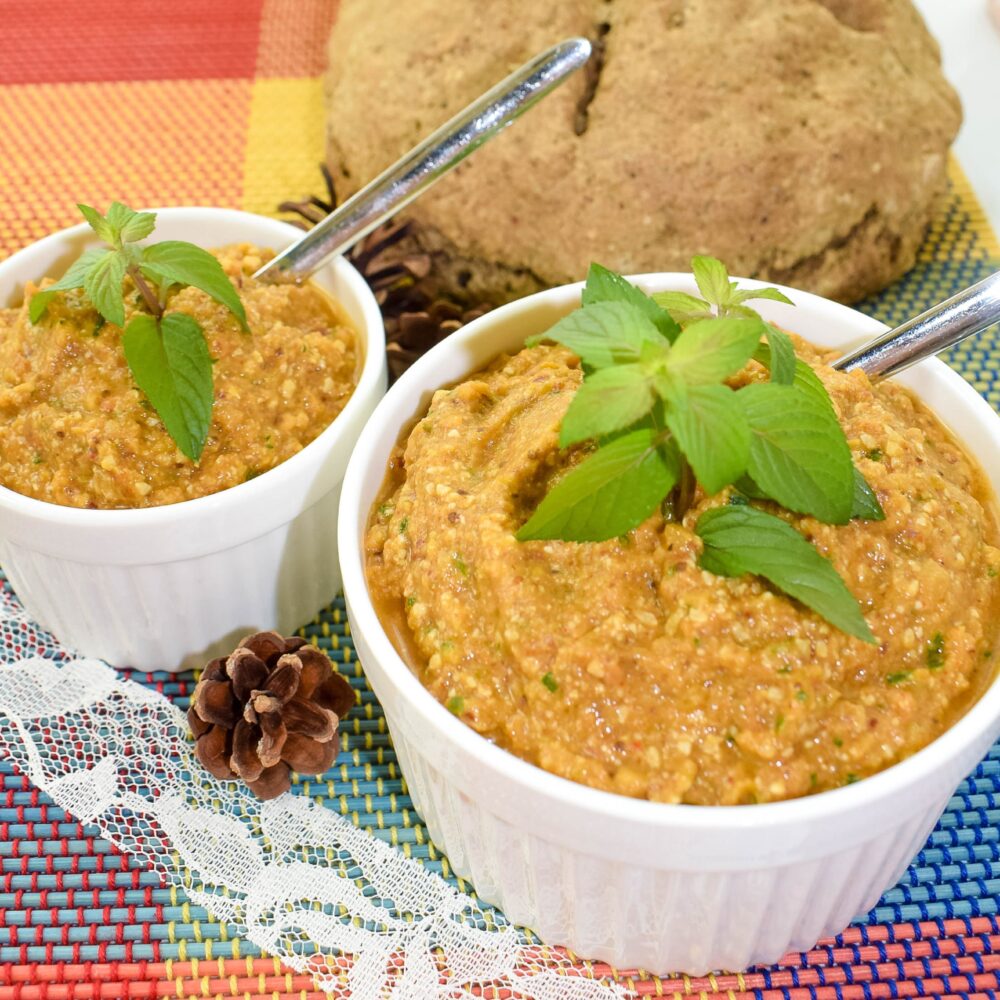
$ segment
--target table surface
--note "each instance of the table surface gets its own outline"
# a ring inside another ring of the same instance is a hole
[[[154,17],[152,0],[90,0],[86,5],[46,0],[38,5],[0,3],[0,163],[0,256],[72,220],[76,197],[100,204],[117,195],[136,204],[170,201],[220,203],[268,214],[281,199],[319,188],[316,164],[322,155],[322,73],[325,35],[337,0],[175,0],[172,19]],[[321,998],[307,976],[288,973],[228,925],[213,918],[172,883],[82,825],[0,761],[0,1000],[176,995]],[[843,934],[772,968],[701,980],[628,977],[640,995],[680,994],[768,1000],[870,1000],[928,994],[996,995],[1000,978],[1000,747],[958,791],[937,829],[901,883]],[[996,227],[1000,229],[1000,131],[992,95],[1000,94],[1000,37],[986,17],[986,0],[917,0],[942,44],[947,72],[962,94],[966,118],[956,151]],[[449,875],[406,795],[380,714],[368,690],[350,722],[349,747],[325,779],[296,785],[296,792],[336,809],[434,870]],[[889,323],[897,322],[984,275],[997,251],[975,226],[975,208],[958,180],[916,268],[887,295],[862,306]],[[953,360],[995,406],[1000,406],[1000,339],[985,336]],[[128,129],[129,101],[156,107],[160,144],[193,153],[160,162],[143,155]],[[343,670],[352,660],[340,605],[313,628]],[[183,707],[191,677],[149,680]],[[53,48],[51,23],[77,18],[64,49]],[[78,150],[102,149],[99,173],[93,155],[67,155],[70,137]]]

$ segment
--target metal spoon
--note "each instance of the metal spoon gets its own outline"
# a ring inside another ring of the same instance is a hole
[[[529,109],[585,64],[591,53],[591,44],[584,38],[572,38],[547,50],[514,72],[455,116],[332,213],[300,239],[259,269],[253,277],[263,280],[292,279],[303,280],[333,256],[345,251],[425,190],[459,162]]]
[[[890,376],[973,335],[1000,321],[1000,272],[997,272],[888,332],[879,336],[836,361],[832,367],[846,371],[860,368],[873,378]]]

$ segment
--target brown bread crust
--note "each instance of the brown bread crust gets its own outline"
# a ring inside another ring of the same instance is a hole
[[[566,0],[546,4],[533,0],[343,0],[332,39],[328,84],[328,158],[342,196],[356,189],[482,91],[546,45],[578,33],[603,41],[605,62],[597,80],[580,74],[410,207],[419,243],[451,285],[478,300],[502,301],[548,285],[581,279],[592,259],[628,273],[688,269],[691,255],[708,252],[723,259],[732,274],[777,280],[849,302],[883,287],[910,267],[944,183],[948,150],[962,119],[958,99],[941,73],[938,48],[909,0]]]

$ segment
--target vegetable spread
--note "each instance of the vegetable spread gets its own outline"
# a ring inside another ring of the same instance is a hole
[[[0,484],[26,495],[61,505],[96,508],[135,508],[174,503],[214,493],[246,481],[288,459],[316,437],[344,407],[354,388],[360,352],[356,336],[328,297],[315,285],[261,284],[249,277],[273,253],[243,243],[214,252],[240,293],[251,332],[244,332],[229,311],[197,288],[187,287],[170,294],[169,307],[193,316],[203,328],[213,362],[214,402],[208,438],[199,462],[192,462],[180,452],[130,373],[121,344],[121,328],[104,322],[80,291],[69,291],[52,301],[42,322],[30,324],[27,304],[36,288],[28,286],[22,307],[0,310],[0,418],[5,426],[0,442]],[[126,293],[126,323],[139,306],[138,293],[130,287]]]
[[[559,424],[582,378],[577,358],[564,348],[543,345],[503,357],[455,387],[436,392],[428,410],[397,450],[367,534],[369,586],[391,638],[430,691],[471,727],[508,750],[551,772],[600,789],[669,803],[740,804],[792,798],[852,783],[910,755],[938,736],[975,700],[991,677],[1000,601],[1000,554],[991,496],[982,474],[932,413],[902,386],[830,369],[819,352],[798,340],[798,351],[822,378],[843,425],[856,466],[877,494],[886,518],[832,526],[726,490],[712,497],[699,490],[680,523],[659,512],[626,536],[605,542],[517,541],[515,534],[551,486],[587,453],[586,446],[559,451]],[[855,639],[754,576],[722,577],[697,568],[702,543],[692,528],[708,507],[748,501],[784,518],[831,560],[857,599],[878,645]],[[736,381],[767,377],[752,361]]]

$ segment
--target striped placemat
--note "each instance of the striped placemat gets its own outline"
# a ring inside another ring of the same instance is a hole
[[[270,213],[279,201],[320,187],[316,164],[322,158],[322,74],[325,41],[336,12],[336,0],[173,0],[168,11],[152,0],[91,0],[86,4],[55,0],[30,4],[14,0],[0,15],[0,257],[74,220],[76,200],[104,204],[116,196],[132,204],[219,204]],[[320,997],[309,977],[289,972],[129,857],[122,855],[0,761],[0,1000],[145,997]],[[659,978],[580,961],[581,970],[597,976],[616,975],[642,995],[874,998],[925,995],[993,996],[1000,985],[1000,746],[962,784],[933,835],[899,884],[840,936],[769,968],[699,979]],[[341,755],[324,779],[296,784],[295,794],[308,795],[450,879],[453,875],[412,808],[380,711],[356,661],[340,599],[301,633],[327,649],[361,695],[361,702],[341,728]],[[959,167],[951,165],[951,186],[916,266],[906,278],[860,307],[892,324],[1000,267],[1000,250]],[[949,360],[1000,409],[1000,336],[994,330],[953,351]],[[151,675],[137,678],[185,706],[195,678]],[[0,635],[0,656],[11,660],[32,647],[31,633]],[[135,125],[138,108],[157,110],[143,126]]]

